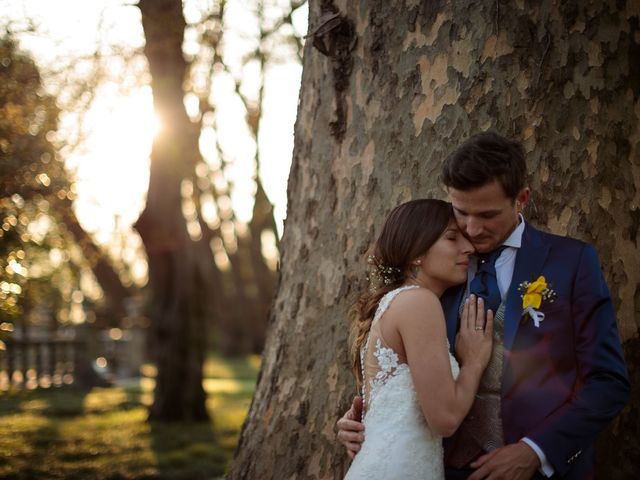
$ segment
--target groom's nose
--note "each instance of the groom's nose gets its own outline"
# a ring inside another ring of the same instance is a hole
[[[483,227],[483,223],[481,219],[475,218],[469,216],[466,220],[466,226],[465,230],[468,237],[471,238],[477,237],[478,235],[482,233]]]

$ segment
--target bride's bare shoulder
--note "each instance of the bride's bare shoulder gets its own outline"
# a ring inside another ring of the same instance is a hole
[[[440,303],[437,295],[430,290],[426,288],[420,287],[415,288],[409,288],[399,293],[397,297],[398,304],[427,303]]]
[[[419,287],[421,288],[416,288],[406,289],[398,294],[392,305],[393,309],[404,318],[408,317],[421,316],[426,312],[435,313],[442,312],[442,308],[438,296],[428,289]]]

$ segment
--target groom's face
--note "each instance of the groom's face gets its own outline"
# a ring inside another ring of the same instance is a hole
[[[480,187],[468,190],[459,190],[452,188],[448,189],[450,199],[454,209],[456,221],[460,229],[473,245],[476,251],[480,253],[486,253],[501,245],[516,227],[519,220],[519,214],[529,197],[529,190],[526,186],[518,195],[515,201],[506,195],[502,186],[497,180]]]

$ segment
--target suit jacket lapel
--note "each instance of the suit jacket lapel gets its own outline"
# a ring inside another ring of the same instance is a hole
[[[521,246],[517,253],[513,275],[508,292],[507,297],[504,326],[504,349],[511,350],[523,312],[521,293],[518,288],[521,283],[525,281],[532,281],[536,280],[541,272],[549,250],[549,246],[544,240],[538,231],[526,223],[522,238]]]

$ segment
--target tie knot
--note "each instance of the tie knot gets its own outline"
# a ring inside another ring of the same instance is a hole
[[[478,261],[480,265],[487,264],[494,264],[502,252],[506,247],[506,245],[501,245],[501,246],[489,252],[482,254],[478,254]]]

